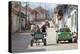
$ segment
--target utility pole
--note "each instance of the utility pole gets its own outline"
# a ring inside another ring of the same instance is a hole
[[[29,23],[28,12],[29,2],[26,2],[26,13],[25,24],[25,29],[27,25],[27,27],[29,26],[27,24]]]
[[[25,5],[26,9],[26,13],[25,24],[25,29],[27,25],[27,1],[26,3],[26,7]]]
[[[20,33],[22,29],[21,28],[21,13],[20,15],[21,11],[21,2],[19,2],[19,7],[18,5],[19,9],[19,14],[18,12],[19,16],[19,31]]]
[[[47,12],[45,11],[45,19],[49,18],[47,16]],[[46,8],[46,3],[45,5],[45,10],[48,10]]]

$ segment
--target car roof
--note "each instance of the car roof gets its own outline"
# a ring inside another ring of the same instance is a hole
[[[64,28],[60,28],[60,29],[64,29],[69,27],[65,27]]]

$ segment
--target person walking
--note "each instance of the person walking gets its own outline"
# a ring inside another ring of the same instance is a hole
[[[40,26],[36,25],[36,32],[41,32],[39,27]]]
[[[50,27],[50,24],[48,20],[46,20],[45,23],[47,27]]]
[[[41,29],[42,33],[46,36],[47,32],[46,34],[46,30],[47,28],[45,23],[44,25],[42,25]]]
[[[37,25],[33,24],[31,26],[31,32],[35,32],[36,26]]]

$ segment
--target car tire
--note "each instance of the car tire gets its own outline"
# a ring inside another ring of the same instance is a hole
[[[57,45],[59,42],[59,40],[57,40]]]

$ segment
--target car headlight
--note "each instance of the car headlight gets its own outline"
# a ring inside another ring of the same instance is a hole
[[[58,35],[61,34],[59,31]]]

